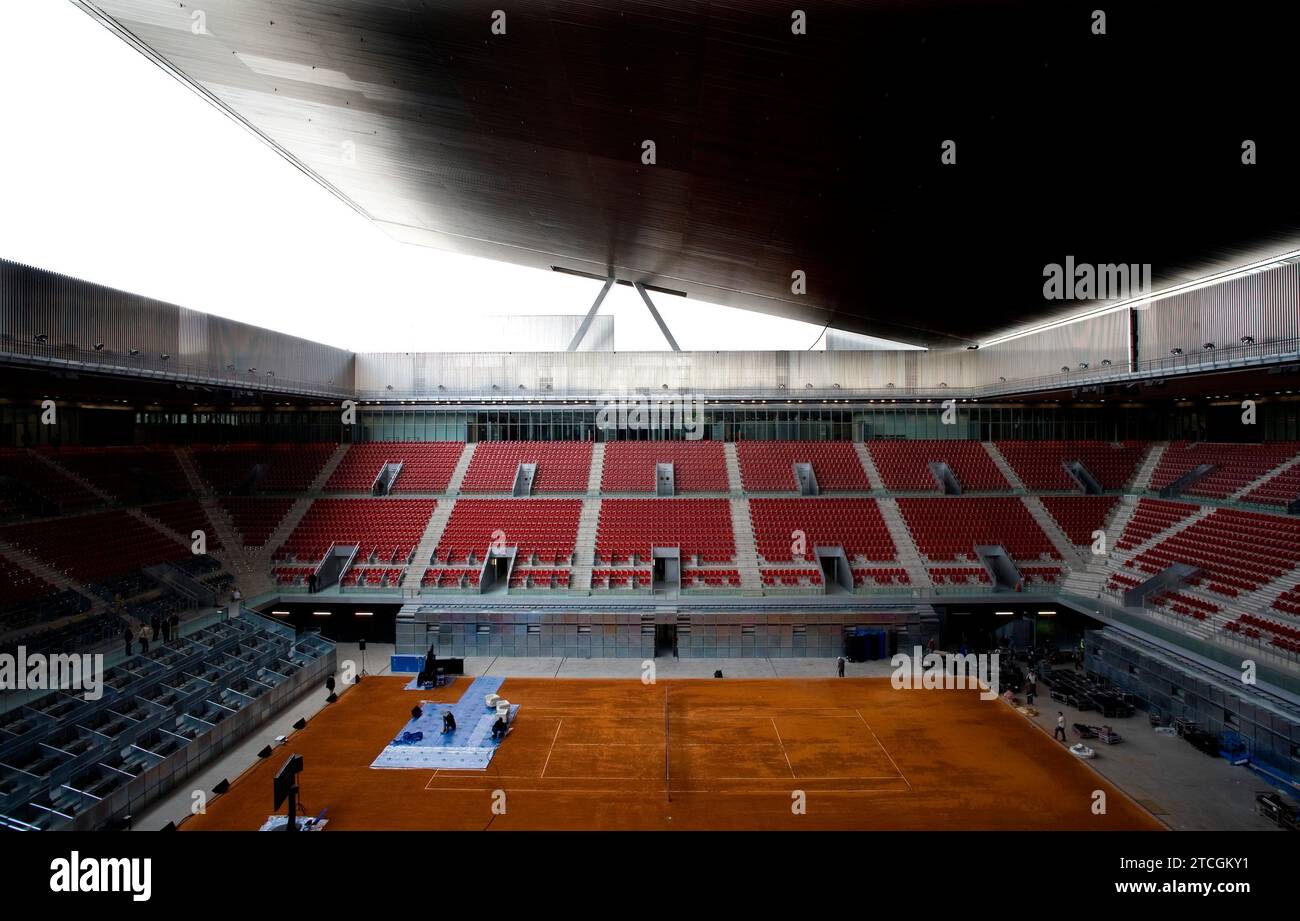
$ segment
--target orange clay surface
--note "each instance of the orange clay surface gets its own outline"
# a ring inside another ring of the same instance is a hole
[[[368,765],[408,721],[410,708],[423,700],[455,701],[471,683],[466,677],[439,691],[405,691],[409,677],[383,677],[352,687],[272,756],[246,772],[202,814],[185,821],[183,830],[255,830],[271,813],[273,775],[291,752],[303,754],[302,810],[312,816],[327,808],[328,830],[375,829],[789,829],[1159,829],[1164,826],[1002,701],[981,701],[975,691],[892,689],[887,679],[666,680],[649,687],[636,680],[507,679],[499,693],[520,707],[514,726],[485,771],[373,770]],[[1093,815],[1094,790],[1106,791],[1106,814]],[[806,794],[806,814],[793,814],[794,790]],[[505,814],[493,814],[494,791],[504,791]]]

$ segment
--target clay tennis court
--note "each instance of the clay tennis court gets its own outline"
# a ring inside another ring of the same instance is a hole
[[[467,677],[440,691],[404,691],[408,677],[372,678],[350,689],[270,757],[254,766],[182,829],[256,830],[271,812],[273,775],[291,751],[303,754],[302,812],[313,815],[325,810],[330,830],[369,829],[640,829],[1077,829],[1082,830],[1161,829],[1160,823],[1010,707],[965,691],[894,690],[886,679],[750,680],[671,680],[648,686],[633,680],[507,679],[500,694],[521,706],[512,730],[485,771],[373,770],[369,764],[409,719],[411,707],[422,700],[454,701],[470,683]],[[1094,790],[1106,791],[1106,814],[1092,814]],[[493,814],[494,791],[504,791],[505,813]],[[804,792],[805,814],[792,812],[795,790]]]

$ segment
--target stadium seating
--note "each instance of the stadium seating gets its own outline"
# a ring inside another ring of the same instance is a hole
[[[1058,496],[1046,495],[1040,501],[1074,545],[1084,546],[1092,543],[1094,530],[1104,530],[1105,520],[1118,501],[1116,496]]]
[[[1253,489],[1243,497],[1242,502],[1283,507],[1300,498],[1300,463]]]
[[[741,578],[738,570],[730,569],[683,567],[681,574],[681,584],[684,589],[694,588],[699,589],[741,588]]]
[[[1116,544],[1116,548],[1122,550],[1131,550],[1144,543],[1163,531],[1180,523],[1196,512],[1198,507],[1192,504],[1144,498],[1140,500]]]
[[[388,567],[354,566],[346,572],[339,583],[345,588],[355,587],[362,588],[387,588],[394,589],[400,587],[405,573],[404,569],[400,567]]]
[[[461,588],[478,586],[480,579],[480,571],[476,568],[426,568],[421,583],[423,587],[434,588]]]
[[[24,451],[0,448],[0,510],[7,514],[32,516],[61,513],[102,504],[100,498],[64,473]],[[58,458],[58,453],[50,453],[50,457]]]
[[[568,589],[570,581],[570,572],[565,569],[531,568],[516,568],[511,571],[509,586],[513,589]]]
[[[667,462],[674,463],[674,485],[677,493],[698,492],[725,492],[729,489],[724,443],[712,441],[646,441],[642,442],[611,442],[605,446],[601,488],[603,492],[654,492],[656,485],[656,463]]]
[[[1292,625],[1281,623],[1253,614],[1243,614],[1237,620],[1224,625],[1225,630],[1252,638],[1266,641],[1271,645],[1291,654],[1300,654],[1300,629]]]
[[[928,572],[932,582],[939,588],[946,584],[961,585],[985,585],[990,584],[991,580],[986,570],[981,567],[929,567]]]
[[[785,588],[805,586],[820,586],[824,583],[821,569],[809,568],[783,568],[779,569],[761,569],[761,576],[764,587]]]
[[[333,444],[242,444],[215,446],[195,445],[192,453],[201,475],[215,492],[224,494],[254,487],[261,492],[301,492],[308,489],[336,448]],[[255,470],[261,466],[264,474],[259,478],[254,477]]]
[[[792,466],[796,463],[811,463],[819,488],[822,492],[870,490],[870,485],[852,442],[842,441],[808,442],[794,441],[743,441],[736,444],[744,489],[748,491],[765,491],[794,492],[799,488]]]
[[[187,495],[191,489],[172,448],[147,446],[139,447],[77,448],[66,447],[50,454],[59,464],[122,503],[138,503]]]
[[[1152,477],[1150,488],[1157,491],[1204,463],[1213,465],[1217,468],[1192,484],[1183,494],[1215,498],[1226,498],[1300,452],[1300,444],[1289,442],[1257,444],[1175,442],[1167,447]]]
[[[188,541],[195,530],[203,531],[206,547],[210,550],[221,550],[220,537],[208,519],[201,504],[197,500],[189,499],[175,501],[146,506],[142,510],[147,514],[178,533]]]
[[[1018,497],[954,497],[950,498],[901,498],[896,501],[922,556],[930,560],[973,559],[975,544],[1001,544],[1016,561],[1060,558],[1051,542]]]
[[[1201,575],[1192,580],[1192,584],[1206,583],[1209,591],[1227,597],[1254,590],[1300,564],[1300,521],[1220,507],[1203,519],[1127,561],[1124,566],[1152,575],[1176,563],[1183,563],[1201,568]]]
[[[403,467],[392,489],[393,493],[410,492],[435,493],[445,492],[460,456],[465,446],[463,442],[378,442],[351,445],[325,485],[325,490],[344,492],[370,492],[381,468],[387,462],[401,462]]]
[[[1029,490],[1079,490],[1079,484],[1065,471],[1064,463],[1079,461],[1105,490],[1122,490],[1133,477],[1148,447],[1145,442],[1049,441],[999,441],[994,444]]]
[[[870,568],[854,567],[853,572],[855,586],[879,587],[902,586],[911,586],[911,581],[906,569],[897,567],[893,568]]]
[[[946,462],[964,491],[1006,491],[1011,487],[982,443],[968,440],[925,440],[907,441],[879,440],[868,443],[868,449],[886,487],[893,490],[937,492],[943,491],[928,466],[932,462]]]
[[[226,511],[246,547],[262,547],[292,507],[294,500],[289,498],[227,497],[220,500],[220,505]]]
[[[522,442],[500,441],[478,443],[461,487],[462,492],[511,492],[519,463],[533,463],[537,465],[532,492],[586,492],[593,445],[585,442]]]
[[[315,500],[290,536],[272,556],[277,561],[294,560],[318,563],[333,543],[358,544],[357,562],[401,563],[409,561],[436,506],[435,500],[410,499],[337,498]]]
[[[0,538],[52,566],[70,578],[85,583],[106,583],[114,577],[131,574],[148,565],[183,558],[191,553],[188,546],[175,541],[123,511],[111,510],[86,515],[11,526],[0,530]]]
[[[476,560],[482,560],[489,546],[499,542],[503,547],[516,547],[516,566],[534,561],[551,565],[567,565],[573,556],[582,501],[577,499],[460,499],[456,504],[434,552],[436,562],[464,562],[472,553]]]
[[[842,545],[849,560],[868,561],[888,561],[896,559],[896,549],[887,527],[874,500],[854,498],[809,498],[793,499],[755,498],[748,503],[759,557],[770,562],[793,560],[792,548],[794,531],[804,532],[806,550],[801,559],[812,560],[815,546]]]
[[[728,501],[723,499],[660,498],[656,499],[607,499],[602,502],[598,529],[596,555],[599,560],[614,563],[627,561],[634,555],[641,561],[650,560],[652,547],[678,547],[683,565],[698,557],[701,562],[731,563],[736,555]]]
[[[592,589],[608,589],[612,590],[623,589],[647,588],[651,585],[652,573],[651,569],[633,568],[612,569],[599,568],[592,571]]]

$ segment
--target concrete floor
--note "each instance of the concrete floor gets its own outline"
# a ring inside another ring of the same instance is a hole
[[[1129,719],[1105,719],[1125,740],[1114,747],[1091,742],[1098,755],[1088,764],[1175,830],[1278,830],[1254,813],[1254,794],[1272,785],[1249,770],[1203,754],[1178,737],[1153,732],[1143,711]],[[311,689],[267,724],[183,786],[144,811],[133,824],[136,829],[153,830],[189,816],[195,790],[209,792],[222,778],[233,779],[257,761],[257,752],[277,736],[292,734],[291,724],[301,717],[311,718],[326,705],[324,689]],[[473,676],[641,679],[641,659],[601,659],[498,657],[473,657],[465,659],[465,674]],[[835,675],[835,659],[659,659],[654,660],[657,678],[709,678],[720,668],[726,678],[829,677]],[[1097,713],[1080,713],[1041,694],[1035,703],[1041,713],[1032,719],[1050,736],[1059,709],[1065,711],[1067,726],[1080,722],[1094,725],[1104,722]],[[368,643],[364,663],[368,675],[387,675],[393,645]],[[887,659],[868,663],[846,663],[848,677],[887,677],[891,670]],[[338,645],[338,664],[342,673],[350,661],[358,672],[363,660],[356,644]],[[1070,731],[1070,744],[1078,740]]]

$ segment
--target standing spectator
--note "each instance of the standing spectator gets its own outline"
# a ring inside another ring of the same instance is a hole
[[[151,636],[161,641],[164,639],[161,629],[161,616],[156,612],[151,616],[150,623]]]
[[[1059,738],[1063,743],[1067,741],[1065,727],[1066,723],[1063,711],[1058,711],[1058,715],[1056,725],[1054,732],[1054,739]]]
[[[139,638],[141,646],[141,654],[148,654],[149,650],[150,634],[150,628],[147,624],[141,627]]]
[[[837,669],[838,677],[842,678],[845,677],[845,671],[846,665],[844,657],[842,656],[837,659]]]
[[[177,613],[173,613],[170,618],[169,639],[173,641],[179,638],[179,616]]]
[[[123,628],[123,638],[125,646],[125,654],[128,658],[133,655],[134,643],[134,634],[131,627],[128,625]]]

